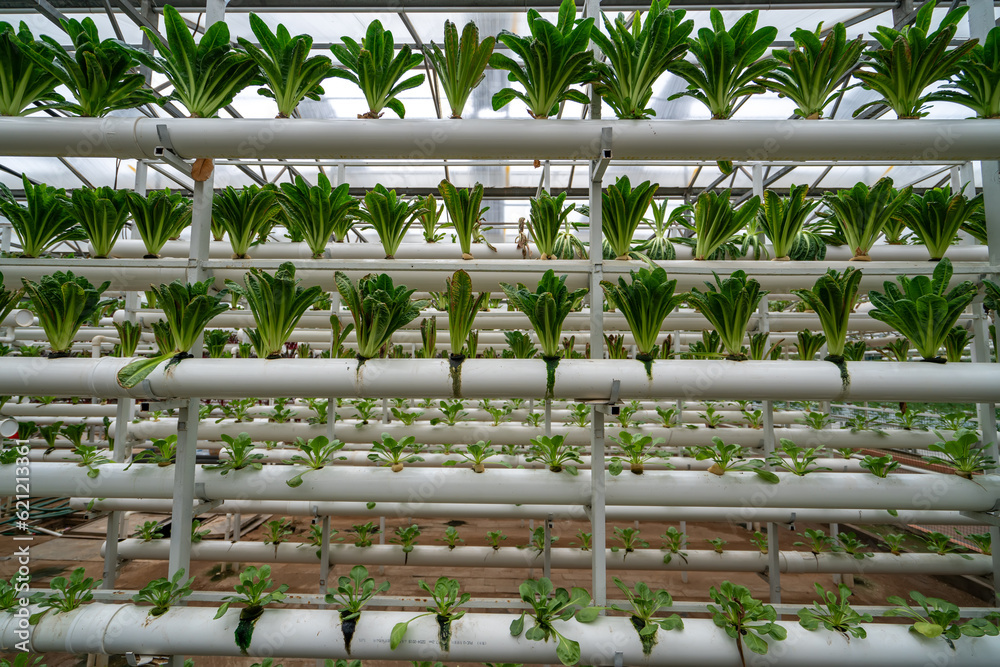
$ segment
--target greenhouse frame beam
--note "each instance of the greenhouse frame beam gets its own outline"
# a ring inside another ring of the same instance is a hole
[[[278,158],[373,159],[444,158],[467,159],[601,159],[601,130],[610,127],[613,133],[615,160],[888,160],[990,160],[1000,153],[1000,136],[992,120],[825,121],[821,122],[664,120],[626,121],[564,121],[560,123],[539,123],[533,120],[395,120],[379,124],[354,120],[149,118],[0,118],[0,142],[6,155],[46,157],[111,157],[131,159],[155,159],[162,144],[156,127],[165,125],[178,155],[183,158]]]

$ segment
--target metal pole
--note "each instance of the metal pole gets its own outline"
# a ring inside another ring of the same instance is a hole
[[[553,515],[549,514],[546,518],[544,525],[543,558],[543,578],[551,578],[551,549],[552,539]]]
[[[551,399],[545,399],[544,404],[544,417],[545,435],[550,438],[552,434],[552,403]]]
[[[606,523],[605,492],[606,477],[605,473],[605,414],[600,406],[594,406],[592,410],[591,465],[594,472],[591,476],[591,489],[590,510],[592,541],[592,588],[594,605],[603,607],[606,603]]]
[[[984,193],[989,260],[992,265],[1000,265],[1000,162],[993,160],[983,160],[980,165]],[[971,37],[976,38],[983,44],[991,28],[995,26],[995,12],[993,0],[968,0],[969,11],[967,16]]]
[[[592,161],[590,166],[589,195],[590,216],[589,227],[590,246],[589,251],[591,267],[589,300],[590,304],[590,359],[602,359],[604,355],[603,322],[603,291],[600,285],[603,275],[602,232],[602,178],[597,169],[596,163]]]

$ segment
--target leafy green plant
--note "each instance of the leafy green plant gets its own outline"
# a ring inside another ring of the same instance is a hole
[[[290,487],[299,487],[302,483],[303,475],[311,471],[318,470],[334,460],[347,460],[342,456],[333,456],[344,448],[344,443],[336,439],[331,441],[325,436],[317,436],[308,440],[297,438],[296,445],[302,453],[294,455],[289,458],[289,463],[302,465],[307,468],[285,482]]]
[[[868,253],[881,234],[884,227],[890,220],[899,215],[900,210],[911,197],[912,187],[907,187],[897,191],[893,188],[893,180],[885,176],[870,188],[861,181],[851,188],[830,193],[824,196],[824,202],[832,213],[833,219],[853,254],[852,261],[866,261],[870,259]]]
[[[671,526],[666,529],[665,533],[660,536],[664,541],[662,549],[668,551],[663,560],[664,564],[669,564],[675,554],[679,556],[686,564],[687,560],[687,553],[682,551],[686,543],[687,539],[686,534]]]
[[[622,175],[602,192],[602,228],[603,238],[607,240],[618,261],[631,259],[631,245],[633,236],[658,189],[660,184],[645,181],[632,188],[629,178]]]
[[[994,28],[989,31],[984,42],[973,47],[961,62],[958,71],[948,83],[930,95],[934,100],[948,101],[968,107],[975,113],[977,118],[996,118],[1000,117],[1000,53],[1000,30]]]
[[[353,525],[352,528],[355,534],[355,541],[354,546],[363,548],[372,546],[374,537],[380,533],[380,529],[371,522]]]
[[[719,589],[711,586],[709,595],[716,604],[707,605],[716,626],[723,628],[727,635],[736,640],[741,662],[745,667],[744,645],[753,652],[762,655],[766,655],[769,647],[767,637],[776,641],[784,640],[787,635],[786,629],[776,623],[777,615],[773,607],[753,598],[749,589],[724,580]]]
[[[235,437],[225,434],[219,435],[224,443],[222,450],[226,454],[225,458],[220,457],[219,463],[211,466],[205,466],[205,470],[220,470],[223,476],[230,472],[248,468],[261,471],[264,454],[253,452],[254,446],[250,437],[245,431]]]
[[[228,185],[224,190],[213,197],[212,206],[213,222],[219,224],[228,235],[233,252],[233,259],[249,259],[248,250],[262,235],[266,235],[282,211],[278,203],[278,190],[273,186],[261,187],[250,185],[237,190]]]
[[[961,314],[977,295],[978,287],[970,281],[964,281],[948,291],[953,269],[949,260],[945,258],[939,261],[931,278],[921,275],[911,279],[905,276],[898,276],[899,287],[888,281],[884,281],[885,294],[871,290],[869,297],[875,307],[869,312],[872,317],[888,324],[910,340],[924,359],[946,361],[935,357]]]
[[[797,116],[809,119],[822,118],[823,110],[841,94],[840,84],[849,77],[858,62],[865,45],[862,35],[851,41],[847,40],[845,24],[837,22],[822,40],[821,23],[815,31],[797,29],[790,33],[796,47],[790,50],[774,49],[771,54],[780,64],[761,78],[760,82],[769,90],[777,92],[780,97],[787,97],[797,105],[793,113]]]
[[[554,588],[550,580],[544,577],[538,580],[531,579],[522,583],[519,588],[520,598],[531,607],[531,611],[524,612],[510,624],[511,636],[520,637],[523,632],[526,639],[547,642],[551,639],[557,640],[556,652],[562,664],[569,666],[577,664],[580,659],[580,647],[578,642],[562,635],[554,626],[554,622],[574,619],[582,624],[592,622],[599,617],[599,608],[589,606],[591,601],[589,593],[582,588],[574,587],[569,591],[563,588]],[[525,633],[524,627],[526,615],[530,616],[534,623]]]
[[[49,358],[55,358],[68,355],[79,328],[105,305],[112,302],[108,300],[100,300],[101,295],[110,285],[110,281],[106,281],[96,288],[83,276],[77,276],[70,272],[57,271],[52,275],[43,275],[38,283],[22,278],[24,292],[31,302],[32,307],[37,316],[51,347]]]
[[[892,455],[888,454],[883,456],[866,455],[859,463],[860,467],[867,470],[877,477],[886,479],[887,475],[901,465]]]
[[[340,608],[339,613],[346,651],[350,655],[350,647],[363,607],[377,594],[387,591],[391,585],[386,580],[381,585],[376,585],[374,578],[370,577],[367,568],[361,565],[355,565],[347,576],[338,577],[336,592],[328,591],[325,597],[326,604],[337,604]]]
[[[459,39],[457,25],[449,20],[445,20],[443,50],[433,42],[424,49],[427,60],[437,73],[441,86],[450,105],[452,119],[460,119],[470,94],[485,78],[485,69],[494,50],[496,38],[488,35],[480,42],[478,29],[473,21],[466,24]]]
[[[159,305],[163,310],[174,348],[169,351],[162,351],[159,356],[130,363],[118,372],[117,380],[123,387],[130,388],[140,383],[162,362],[170,359],[167,368],[191,356],[188,351],[194,344],[212,318],[228,310],[228,306],[222,302],[227,290],[211,295],[208,291],[215,278],[191,284],[176,280],[171,283],[151,287]]]
[[[162,539],[165,535],[161,532],[159,522],[151,520],[138,525],[132,536],[145,542],[157,539]]]
[[[458,611],[458,607],[468,602],[472,597],[470,593],[460,593],[460,583],[456,580],[445,577],[439,577],[433,588],[421,579],[418,584],[421,589],[427,592],[433,604],[426,608],[428,613],[418,615],[407,621],[395,624],[390,635],[390,649],[395,650],[403,640],[410,623],[424,616],[434,615],[437,621],[439,629],[439,645],[443,651],[450,651],[451,623],[465,615],[465,610]]]
[[[404,286],[395,287],[389,274],[370,274],[360,278],[356,286],[343,272],[337,271],[334,276],[338,291],[351,312],[357,336],[358,351],[356,356],[360,362],[381,356],[381,350],[390,340],[394,332],[417,317],[428,301],[411,301],[410,297],[415,290],[409,290]]]
[[[54,91],[60,81],[36,62],[34,55],[51,59],[53,55],[44,42],[35,39],[26,23],[22,21],[17,29],[9,23],[0,22],[0,116],[23,116],[60,107],[65,99]]]
[[[28,595],[26,591],[20,590],[19,584],[23,579],[16,577],[12,577],[10,581],[4,579],[0,579],[0,610],[13,614],[21,607],[21,601],[26,600],[28,605],[35,605],[45,598],[45,593],[38,592]]]
[[[508,538],[501,529],[496,531],[491,531],[487,532],[486,537],[487,542],[493,549],[495,551],[499,550],[501,546],[501,542],[506,541]]]
[[[953,195],[950,186],[928,189],[921,195],[914,194],[899,210],[899,217],[915,234],[928,251],[932,260],[940,260],[953,242],[962,226],[983,207],[983,195],[978,195],[969,200],[961,190]]]
[[[463,259],[473,259],[471,245],[475,241],[482,216],[490,207],[480,208],[484,191],[483,185],[477,182],[473,188],[458,189],[449,180],[443,179],[438,186],[439,192],[449,215],[451,227],[455,230],[461,248]]]
[[[728,542],[721,538],[711,538],[704,541],[708,542],[712,547],[714,552],[720,554],[724,552],[724,547]]]
[[[821,601],[813,603],[813,607],[799,610],[800,625],[808,630],[815,631],[821,626],[830,631],[838,632],[845,636],[850,635],[857,638],[867,638],[867,633],[860,623],[870,623],[873,619],[871,615],[859,613],[851,608],[848,598],[851,594],[850,589],[842,583],[838,585],[838,592],[826,591],[819,583],[813,584]]]
[[[465,449],[455,452],[462,460],[472,464],[472,468],[474,472],[479,473],[485,472],[485,465],[488,459],[498,455],[498,451],[491,446],[491,440],[481,440],[476,443],[467,445]],[[448,466],[455,466],[460,461],[450,460],[445,462],[441,465]]]
[[[636,358],[644,363],[647,369],[647,375],[651,375],[652,361],[656,356],[659,349],[656,341],[664,321],[669,314],[688,298],[688,293],[675,294],[677,280],[668,280],[666,271],[661,267],[657,267],[652,270],[645,268],[630,272],[631,283],[627,284],[623,277],[619,277],[618,284],[607,281],[600,282],[608,301],[621,311],[627,322],[634,337],[639,352]]]
[[[438,206],[433,194],[429,194],[424,197],[417,198],[417,220],[421,226],[424,240],[428,243],[435,243],[444,238],[445,234],[441,232],[440,219],[444,211],[444,205]]]
[[[142,337],[142,325],[138,322],[130,322],[126,320],[122,322],[115,322],[114,326],[118,335],[120,342],[116,347],[114,355],[125,358],[134,356],[139,343]],[[228,342],[228,331],[225,338]]]
[[[772,245],[776,260],[788,259],[796,239],[801,231],[806,220],[819,203],[819,201],[806,199],[809,189],[809,185],[791,185],[787,199],[772,190],[765,190],[763,201],[757,213],[757,223]],[[776,49],[774,53],[780,53]]]
[[[958,552],[965,548],[953,542],[950,536],[934,531],[922,535],[922,538],[929,552],[941,555],[945,555]],[[964,554],[960,554],[965,560],[971,560],[971,556]]]
[[[759,10],[744,13],[730,30],[726,29],[721,12],[714,8],[710,15],[711,27],[699,29],[697,37],[688,39],[690,52],[694,55],[697,65],[684,60],[676,60],[668,68],[689,83],[686,91],[670,96],[669,100],[687,96],[702,102],[710,111],[713,119],[729,119],[735,110],[736,101],[741,97],[765,92],[765,88],[756,81],[778,66],[779,61],[762,57],[777,35],[777,28],[765,27],[755,31]]]
[[[246,298],[258,328],[246,330],[258,357],[272,359],[279,358],[286,342],[306,310],[315,303],[322,293],[322,288],[318,286],[306,288],[300,287],[301,280],[295,279],[295,265],[291,262],[283,262],[273,276],[258,268],[251,268],[244,278],[244,286],[227,279],[226,284],[229,291],[237,298]]]
[[[975,45],[975,41],[969,40],[950,50],[948,48],[957,31],[959,21],[968,12],[968,7],[959,7],[948,12],[934,31],[930,29],[936,0],[922,4],[913,22],[898,30],[888,26],[880,26],[871,34],[880,46],[867,52],[868,60],[865,64],[872,70],[862,69],[853,74],[862,82],[863,87],[882,95],[881,99],[864,104],[853,112],[856,117],[870,107],[883,104],[892,109],[900,119],[917,118],[927,115],[927,104],[936,98],[931,94],[923,94],[928,87],[959,72],[962,61]]]
[[[811,472],[830,470],[830,468],[815,465],[815,461],[820,458],[817,448],[808,448],[800,447],[790,440],[785,438],[780,438],[778,450],[786,456],[782,456],[777,452],[767,457],[766,461],[768,465],[786,470],[797,476],[803,476]]]
[[[961,326],[954,326],[948,333],[945,339],[944,344],[947,361],[953,363],[961,362],[965,350],[973,337],[969,330]]]
[[[407,563],[408,555],[412,551],[421,532],[417,524],[411,524],[413,525],[397,527],[394,532],[395,537],[389,539],[391,543],[400,545],[404,554],[404,565]]]
[[[645,463],[657,457],[654,448],[666,440],[662,438],[654,438],[650,435],[636,435],[623,430],[617,437],[618,445],[622,450],[624,457],[613,456],[608,470],[613,477],[619,475],[623,469],[623,460],[628,462],[630,472],[637,475],[643,474]],[[665,464],[669,469],[674,466]]]
[[[489,298],[489,292],[480,292],[477,296],[473,291],[471,278],[468,273],[460,269],[447,279],[445,295],[448,300],[448,321],[450,344],[450,352],[453,358],[463,357],[467,350],[466,342],[473,327],[476,315],[483,307]]]
[[[907,535],[896,533],[898,534],[888,534],[883,536],[883,540],[889,548],[892,555],[900,555],[903,542]]]
[[[75,19],[63,19],[58,22],[70,38],[73,47],[69,52],[54,38],[44,35],[39,38],[49,52],[26,50],[37,66],[47,72],[69,90],[76,102],[61,102],[58,107],[72,114],[87,117],[104,117],[112,110],[129,109],[154,102],[157,97],[148,89],[144,89],[145,79],[135,68],[143,54],[136,54],[138,50],[118,40],[108,39],[101,42],[96,24],[89,16],[81,22]]]
[[[910,630],[928,638],[934,638],[942,636],[949,642],[959,639],[963,633],[963,626],[960,622],[960,609],[956,605],[941,599],[925,596],[917,591],[910,591],[910,598],[918,604],[919,610],[907,604],[906,600],[899,596],[891,596],[887,598],[888,602],[898,606],[885,612],[884,616],[895,617],[902,617],[913,621]]]
[[[868,344],[863,340],[859,341],[847,342],[844,348],[844,357],[845,361],[863,361],[868,351]]]
[[[289,541],[288,539],[294,532],[291,521],[287,518],[282,518],[269,521],[264,524],[264,532],[262,538],[263,544],[270,544],[276,547],[281,543]]]
[[[317,178],[317,185],[311,187],[301,175],[296,175],[294,183],[282,183],[280,203],[285,212],[290,228],[306,242],[312,252],[312,258],[322,258],[332,236],[336,242],[343,242],[354,223],[354,217],[359,207],[359,202],[349,194],[349,184],[343,183],[334,188],[326,174],[320,173]]]
[[[80,567],[73,570],[68,578],[61,576],[54,577],[50,583],[51,594],[38,602],[39,611],[32,614],[29,618],[29,623],[34,626],[49,610],[57,614],[69,612],[80,607],[84,604],[93,600],[92,590],[100,586],[101,581],[86,576],[85,568]]]
[[[797,339],[796,348],[799,359],[809,361],[813,360],[815,356],[826,342],[826,336],[822,334],[815,334],[807,329],[797,332]]]
[[[650,222],[653,232],[650,238],[636,246],[636,250],[640,252],[653,261],[664,261],[676,259],[676,252],[673,242],[670,238],[670,229],[693,210],[691,206],[685,205],[676,207],[667,214],[668,200],[662,200],[659,204],[654,200],[650,206],[653,216]]]
[[[279,118],[290,118],[302,99],[319,100],[324,91],[320,84],[326,77],[331,76],[332,62],[327,56],[310,56],[313,41],[310,35],[304,34],[291,37],[284,25],[279,24],[276,32],[272,32],[264,21],[254,13],[250,13],[249,20],[251,29],[261,47],[240,36],[237,41],[258,67],[264,79],[264,87],[258,89],[258,94],[274,99],[277,104]]]
[[[263,565],[259,568],[251,565],[239,573],[239,583],[234,586],[237,595],[230,595],[225,597],[214,618],[218,619],[225,615],[232,603],[241,603],[246,606],[241,610],[237,627],[234,633],[235,642],[245,656],[249,648],[255,624],[262,615],[266,606],[273,603],[280,603],[284,598],[289,585],[285,584],[279,585],[269,592],[266,591],[272,586],[270,565]]]
[[[705,282],[709,289],[704,293],[695,288],[686,295],[686,301],[708,319],[717,332],[730,360],[743,360],[747,358],[743,350],[742,341],[751,316],[755,313],[760,300],[767,292],[761,290],[760,285],[755,279],[747,279],[746,274],[743,270],[733,271],[729,278],[721,279],[714,272],[716,284]]]
[[[615,537],[621,544],[620,549],[624,552],[623,557],[623,562],[629,553],[633,553],[638,548],[640,549],[649,547],[649,542],[639,537],[640,531],[638,528],[624,528],[614,527],[614,533]],[[612,552],[618,551],[620,547],[612,547]]]
[[[437,538],[437,541],[445,543],[449,550],[453,550],[457,547],[459,543],[465,543],[464,539],[460,538],[457,529],[453,526],[447,526],[445,529],[445,534],[444,538]]]
[[[582,466],[583,462],[579,455],[578,448],[565,444],[565,436],[561,435],[549,436],[542,435],[535,438],[530,439],[530,445],[525,460],[528,462],[541,461],[550,471],[558,473],[564,471],[573,476],[578,475],[578,469],[573,463]]]
[[[416,436],[407,436],[397,441],[387,433],[383,433],[381,440],[373,442],[372,450],[368,455],[368,459],[382,466],[390,465],[392,472],[400,472],[404,467],[404,463],[412,463],[423,461],[422,457],[406,454],[406,449],[413,446]]]
[[[74,447],[72,451],[78,458],[77,466],[87,468],[87,476],[91,478],[96,478],[99,474],[98,466],[107,463],[113,463],[112,459],[106,456],[103,451],[99,451],[97,445],[85,445],[81,444]]]
[[[65,241],[82,240],[86,238],[84,230],[77,224],[71,213],[65,190],[52,187],[42,183],[34,184],[22,173],[22,183],[26,206],[19,205],[10,189],[4,184],[0,183],[0,214],[9,221],[21,245],[21,257],[36,258],[44,254],[53,247]]]
[[[146,252],[145,258],[158,258],[161,250],[168,240],[179,237],[182,231],[192,223],[192,202],[178,193],[171,193],[170,188],[160,191],[152,191],[144,195],[130,191],[126,192],[127,205],[135,226],[143,242]]]
[[[95,188],[82,187],[73,190],[69,204],[69,212],[71,217],[78,222],[93,246],[93,258],[107,258],[125,226],[128,216],[127,198],[126,191],[104,186]]]
[[[191,593],[194,576],[184,581],[185,570],[181,568],[176,571],[171,578],[164,577],[152,580],[131,598],[137,604],[150,604],[154,607],[149,611],[149,616],[154,618],[162,615],[168,611],[170,607]]]
[[[870,552],[862,551],[865,545],[857,536],[854,532],[839,532],[831,549],[835,552],[847,554],[858,560],[863,560],[875,555]]]
[[[380,184],[376,184],[374,188],[365,194],[363,207],[358,211],[357,216],[375,229],[385,252],[385,259],[393,259],[412,222],[419,213],[419,203],[409,202],[397,196],[395,190],[388,190]]]
[[[992,555],[992,536],[990,532],[981,533],[963,534],[962,536],[968,539],[985,555]]]
[[[454,426],[459,422],[469,419],[469,413],[464,410],[464,403],[460,400],[456,399],[451,401],[441,401],[439,404],[439,410],[442,414],[442,418],[434,418],[430,420],[432,425],[443,423],[449,426]]]
[[[735,211],[730,204],[731,190],[726,189],[720,193],[706,191],[700,194],[694,208],[694,224],[696,240],[694,252],[694,260],[707,260],[732,238],[734,234],[745,228],[754,221],[760,207],[760,198],[754,195]]]
[[[769,546],[767,535],[758,530],[751,535],[750,540],[758,549],[762,554],[767,554]]]
[[[380,20],[374,20],[369,24],[360,44],[351,38],[343,35],[343,45],[331,45],[330,49],[346,70],[335,69],[330,72],[330,76],[347,80],[359,86],[369,107],[367,112],[358,114],[358,118],[377,119],[383,115],[383,108],[389,108],[401,118],[405,116],[405,107],[397,96],[402,92],[420,86],[425,78],[422,73],[400,81],[405,74],[423,61],[423,55],[412,52],[408,45],[404,45],[396,52],[392,32],[384,29]]]
[[[972,429],[961,428],[955,432],[951,440],[935,430],[935,434],[942,440],[928,446],[928,449],[942,455],[923,456],[924,460],[933,463],[950,467],[954,470],[955,474],[966,479],[971,479],[974,474],[981,473],[998,468],[997,464],[988,454],[985,446],[980,447],[978,433]]]
[[[802,535],[808,542],[795,542],[792,546],[807,546],[813,554],[816,554],[832,550],[834,545],[834,541],[832,537],[827,535],[824,531],[816,529],[806,529]]]
[[[534,358],[538,352],[530,335],[524,332],[516,331],[503,333],[510,351],[516,359],[527,359]]]
[[[577,208],[575,204],[565,205],[567,193],[563,192],[553,197],[546,190],[542,190],[538,196],[529,199],[530,213],[527,224],[531,237],[543,260],[552,259],[557,259],[556,246],[560,235],[560,231],[567,222],[569,214]]]
[[[638,12],[631,16],[630,24],[620,12],[613,23],[603,14],[606,36],[598,30],[591,30],[591,37],[607,59],[593,64],[597,80],[594,89],[612,108],[619,119],[642,119],[654,115],[653,109],[647,107],[651,98],[655,81],[675,62],[682,58],[687,50],[687,39],[693,29],[694,21],[682,21],[686,13],[682,10],[670,10],[668,1],[652,0],[644,22]]]
[[[743,456],[744,448],[739,444],[725,444],[721,438],[715,435],[712,439],[714,446],[697,446],[695,456],[696,460],[713,460],[713,465],[708,468],[708,472],[720,476],[729,471],[743,471],[752,472],[768,483],[776,483],[780,481],[778,476],[764,468],[764,462],[758,459],[745,460]]]
[[[644,655],[649,655],[657,641],[658,631],[683,630],[683,619],[677,614],[661,617],[655,616],[661,609],[672,606],[673,600],[669,593],[662,589],[653,591],[643,582],[637,582],[632,590],[620,579],[616,577],[612,580],[626,598],[629,608],[622,608],[611,604],[613,610],[630,613],[630,620],[639,635]]]
[[[505,30],[498,35],[497,40],[520,57],[523,66],[504,54],[494,52],[488,62],[493,68],[509,71],[508,80],[523,85],[524,92],[506,87],[492,97],[492,107],[495,112],[517,98],[525,103],[532,118],[544,119],[557,114],[561,102],[570,101],[588,104],[590,99],[581,91],[569,89],[571,85],[589,83],[594,77],[593,55],[587,48],[593,31],[594,17],[576,20],[576,4],[571,0],[561,0],[556,25],[543,18],[537,10],[529,9],[527,13],[527,24],[532,37],[522,37]]]
[[[229,29],[225,21],[218,21],[207,28],[200,41],[196,44],[181,15],[172,5],[166,5],[163,9],[166,43],[161,40],[158,33],[145,27],[141,28],[159,55],[154,55],[137,50],[135,54],[142,64],[165,75],[174,88],[171,94],[158,99],[159,104],[175,99],[186,107],[192,117],[206,118],[215,117],[219,110],[229,104],[240,91],[253,84],[259,75],[257,64],[248,54],[231,46]]]
[[[848,267],[842,273],[832,269],[818,278],[811,290],[797,289],[791,291],[818,315],[825,335],[828,353],[827,360],[840,364],[844,364],[844,354],[850,314],[857,303],[857,296],[863,272],[852,267]]]

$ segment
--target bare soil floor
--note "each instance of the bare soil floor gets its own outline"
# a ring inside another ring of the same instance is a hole
[[[417,581],[423,579],[431,582],[440,576],[456,577],[473,597],[516,598],[519,584],[527,578],[542,576],[541,557],[534,568],[444,568],[400,567],[370,568],[377,581],[386,578],[391,582],[390,595],[413,596],[421,594]],[[609,572],[608,582],[609,598],[621,598],[611,579],[617,575],[630,585],[642,580],[653,588],[666,588],[676,600],[708,601],[708,589],[726,579],[748,586],[756,598],[768,599],[768,581],[754,573],[688,573],[684,582],[681,571],[614,572]],[[83,566],[90,577],[101,578],[100,540],[37,537],[32,546],[33,586],[44,586],[53,577]],[[961,606],[989,606],[984,601],[931,576],[855,576],[852,601],[859,605],[883,605],[889,595],[907,596],[910,590],[919,590],[926,595],[943,598]],[[528,545],[530,534],[528,521],[479,519],[466,522],[419,518],[421,534],[417,544],[440,544],[446,527],[453,524],[467,545],[486,545],[486,532],[501,529],[508,537],[503,546]],[[718,537],[726,540],[725,550],[757,549],[750,541],[752,533],[740,524],[687,524],[690,550],[712,548],[705,540]],[[833,575],[781,575],[782,602],[807,605],[815,598],[814,581],[832,588]],[[295,564],[272,565],[274,580],[289,584],[289,592],[318,593],[319,566]],[[201,561],[193,566],[195,590],[232,591],[239,563],[230,568]],[[151,579],[167,575],[166,561],[131,561],[124,566],[116,587],[123,589],[139,589]],[[554,530],[558,547],[577,546],[576,532],[589,529],[589,524],[578,521],[557,521]],[[554,570],[552,578],[556,586],[582,586],[590,590],[590,571]],[[247,667],[260,659],[187,656],[193,658],[197,667]],[[0,537],[0,576],[10,577],[17,567],[9,556],[17,546],[10,537]],[[829,529],[825,526],[797,523],[794,531],[782,529],[780,538],[782,550],[804,549],[792,545],[807,528]],[[661,546],[660,536],[671,523],[642,522],[641,535],[654,549]],[[51,667],[73,667],[86,664],[86,655],[48,654],[44,661]],[[368,518],[336,517],[331,523],[348,544],[352,542],[351,525],[368,522]],[[291,541],[306,542],[309,529],[309,518],[296,517]],[[415,522],[405,518],[386,519],[386,542],[392,537],[393,528]],[[313,667],[315,660],[275,660],[288,667]],[[261,540],[264,530],[262,526],[243,536],[244,540]],[[367,667],[402,664],[393,662],[365,661]],[[347,573],[348,565],[332,569],[331,577]],[[121,658],[112,656],[111,665],[125,665]],[[609,524],[608,533],[613,535],[614,524]]]

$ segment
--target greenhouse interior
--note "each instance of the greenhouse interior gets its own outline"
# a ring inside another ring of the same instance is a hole
[[[1000,482],[997,312],[1000,308],[1000,17],[994,1],[754,0],[0,0],[0,667],[305,667],[526,665],[995,667],[1000,664]]]

